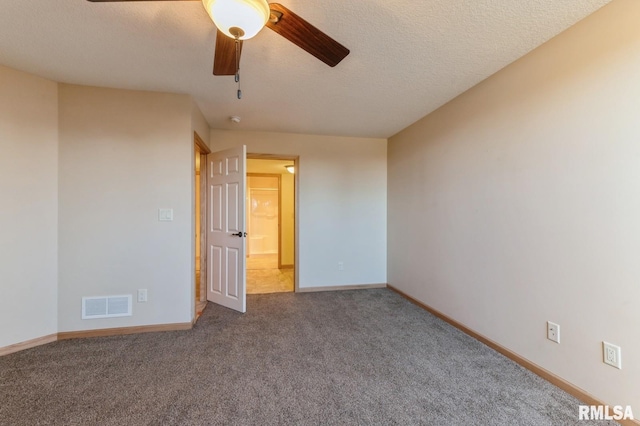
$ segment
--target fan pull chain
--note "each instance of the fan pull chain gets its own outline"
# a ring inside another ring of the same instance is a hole
[[[236,58],[236,65],[235,82],[238,83],[237,98],[240,99],[242,98],[242,94],[240,82],[239,60],[240,56],[240,42],[238,38],[238,37],[235,38]]]

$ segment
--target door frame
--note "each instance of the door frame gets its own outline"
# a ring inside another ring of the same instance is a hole
[[[300,267],[299,256],[299,214],[300,210],[299,205],[299,191],[300,165],[299,156],[257,153],[247,152],[247,159],[279,160],[292,162],[295,168],[294,179],[294,260],[294,292],[299,292],[299,271]]]
[[[199,304],[207,302],[206,288],[207,278],[207,227],[207,207],[208,203],[207,184],[207,172],[208,168],[207,161],[207,156],[211,151],[199,135],[194,130],[194,153],[193,158],[195,158],[195,152],[200,154],[200,215],[200,229],[195,231],[199,233],[200,241],[200,281],[199,285],[200,295],[199,299],[195,297],[195,282],[191,283],[194,289],[194,320],[196,320],[198,315],[197,309]],[[194,209],[195,207],[195,162],[193,174],[194,178]],[[194,269],[195,271],[195,249],[194,251]]]

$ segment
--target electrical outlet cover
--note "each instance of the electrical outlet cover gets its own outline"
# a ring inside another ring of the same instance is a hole
[[[558,324],[548,321],[547,324],[547,337],[548,339],[557,343],[560,343],[560,327]]]
[[[621,369],[621,348],[618,346],[607,342],[603,342],[603,362],[616,368]]]

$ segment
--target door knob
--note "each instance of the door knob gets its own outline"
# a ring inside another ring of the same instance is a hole
[[[243,233],[241,232],[237,232],[239,233],[234,233],[230,235],[233,236],[242,237],[243,235]]]

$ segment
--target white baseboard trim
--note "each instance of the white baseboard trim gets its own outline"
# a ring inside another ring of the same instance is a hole
[[[384,283],[378,284],[366,284],[356,285],[336,286],[316,287],[312,287],[298,288],[297,292],[301,293],[310,292],[336,291],[351,290],[373,289],[376,288],[386,288],[388,284]]]

